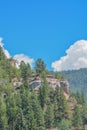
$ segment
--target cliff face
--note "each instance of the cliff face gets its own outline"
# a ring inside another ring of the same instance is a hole
[[[58,86],[62,88],[64,92],[64,94],[67,100],[69,97],[69,84],[67,80],[59,80],[53,76],[47,76],[46,80],[47,80],[49,87],[53,88],[54,89]],[[35,90],[35,91],[39,91],[38,90],[41,85],[42,80],[41,79],[38,75],[37,77],[33,77],[29,78],[29,82],[30,86],[33,86]],[[22,84],[22,79],[20,78],[21,79],[14,78],[13,80],[13,84],[16,88],[17,85],[19,88]]]
[[[63,89],[66,94],[69,94],[69,84],[67,80],[61,80],[60,83],[60,85]]]
[[[64,90],[64,94],[67,100],[69,99],[69,84],[67,80],[61,80],[60,83],[60,87]]]
[[[49,87],[52,87],[54,89],[58,86],[62,88],[64,90],[64,94],[67,100],[69,97],[69,84],[67,80],[59,80],[52,76],[47,76],[46,80],[48,81]],[[39,77],[35,77],[37,78],[33,78],[32,81],[30,78],[30,85],[34,86],[35,90],[38,91],[38,90],[41,85],[41,78]]]
[[[50,85],[50,87],[52,87],[54,89],[58,86],[62,88],[64,92],[64,94],[67,100],[69,99],[69,84],[67,80],[59,80],[53,77],[48,77],[47,80]]]

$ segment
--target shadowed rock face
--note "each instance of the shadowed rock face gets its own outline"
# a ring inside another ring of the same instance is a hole
[[[64,95],[67,97],[69,97],[69,84],[67,80],[59,80],[52,76],[47,76],[47,78],[46,79],[49,85],[49,87],[53,88],[54,89],[58,86],[62,88],[64,91]],[[38,90],[41,85],[42,81],[40,77],[31,77],[30,79],[29,77],[29,82],[30,86],[33,86],[35,90],[35,91],[39,91]],[[13,80],[13,82],[14,86],[18,86],[18,87],[22,85],[22,81],[21,77],[19,81],[17,78]]]
[[[69,94],[69,84],[67,80],[62,80],[61,82],[60,80],[60,85],[63,89],[65,93]]]
[[[48,82],[50,88],[51,86],[54,90],[57,86],[62,87],[63,91],[64,89],[64,94],[65,92],[68,96],[69,94],[69,84],[67,80],[59,80],[55,78],[50,76],[51,77],[48,77],[46,78]],[[38,90],[41,85],[41,79],[37,77],[38,78],[36,78],[32,80],[30,80],[30,85],[33,85],[35,89],[35,90],[39,91]]]

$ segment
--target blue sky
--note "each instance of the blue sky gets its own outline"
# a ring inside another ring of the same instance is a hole
[[[87,38],[87,0],[71,0],[73,1],[67,0],[14,0],[16,1],[8,0],[1,0],[0,3],[0,37],[3,37],[3,42],[5,47],[10,53],[13,57],[16,54],[24,53],[23,54],[27,55],[35,60],[38,58],[42,58],[45,62],[47,64],[47,68],[51,70],[51,63],[59,59],[63,56],[66,55],[65,52],[72,44],[78,40],[82,39],[86,40]]]

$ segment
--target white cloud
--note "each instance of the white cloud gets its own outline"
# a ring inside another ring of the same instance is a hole
[[[34,61],[34,59],[27,56],[23,54],[18,54],[13,57],[16,61],[17,59],[18,65],[17,63],[17,67],[19,67],[21,61],[23,61],[27,64],[28,62],[32,68],[32,65]]]
[[[70,70],[71,70],[83,68],[87,68],[87,40],[80,40],[74,43],[74,44],[69,47],[70,48],[66,50],[66,56],[61,57],[60,59],[52,63],[52,68],[54,68],[54,71]]]
[[[27,56],[23,54],[18,54],[14,56],[13,59],[17,60],[17,67],[19,67],[21,61],[23,61],[27,64],[28,62],[32,68],[32,65],[34,61],[34,59]],[[2,47],[5,54],[7,58],[10,58],[11,57],[8,51],[8,49],[7,51],[4,47],[4,44],[2,43],[3,39],[4,38],[0,37],[0,46]]]
[[[3,38],[1,36],[0,39],[0,46],[2,47],[5,54],[7,58],[10,58],[11,57],[9,52],[4,48],[4,44],[2,42]]]

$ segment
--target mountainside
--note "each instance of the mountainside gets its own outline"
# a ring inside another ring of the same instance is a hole
[[[87,69],[85,68],[83,69],[68,71],[63,71],[58,74],[60,74],[64,76],[64,78],[65,76],[68,81],[70,85],[71,91],[75,92],[75,94],[78,90],[80,92],[84,92],[84,93],[87,99]]]
[[[83,95],[79,93],[75,94],[71,94],[69,90],[69,85],[67,81],[64,77],[60,75],[56,75],[52,76],[48,70],[46,69],[46,65],[42,59],[37,59],[34,70],[31,68],[30,64],[27,63],[27,64],[23,61],[21,61],[19,68],[16,67],[15,60],[12,58],[7,58],[4,52],[2,47],[0,47],[0,130],[52,130],[71,130],[75,129],[82,130],[87,124],[87,105],[84,99],[84,95]]]

